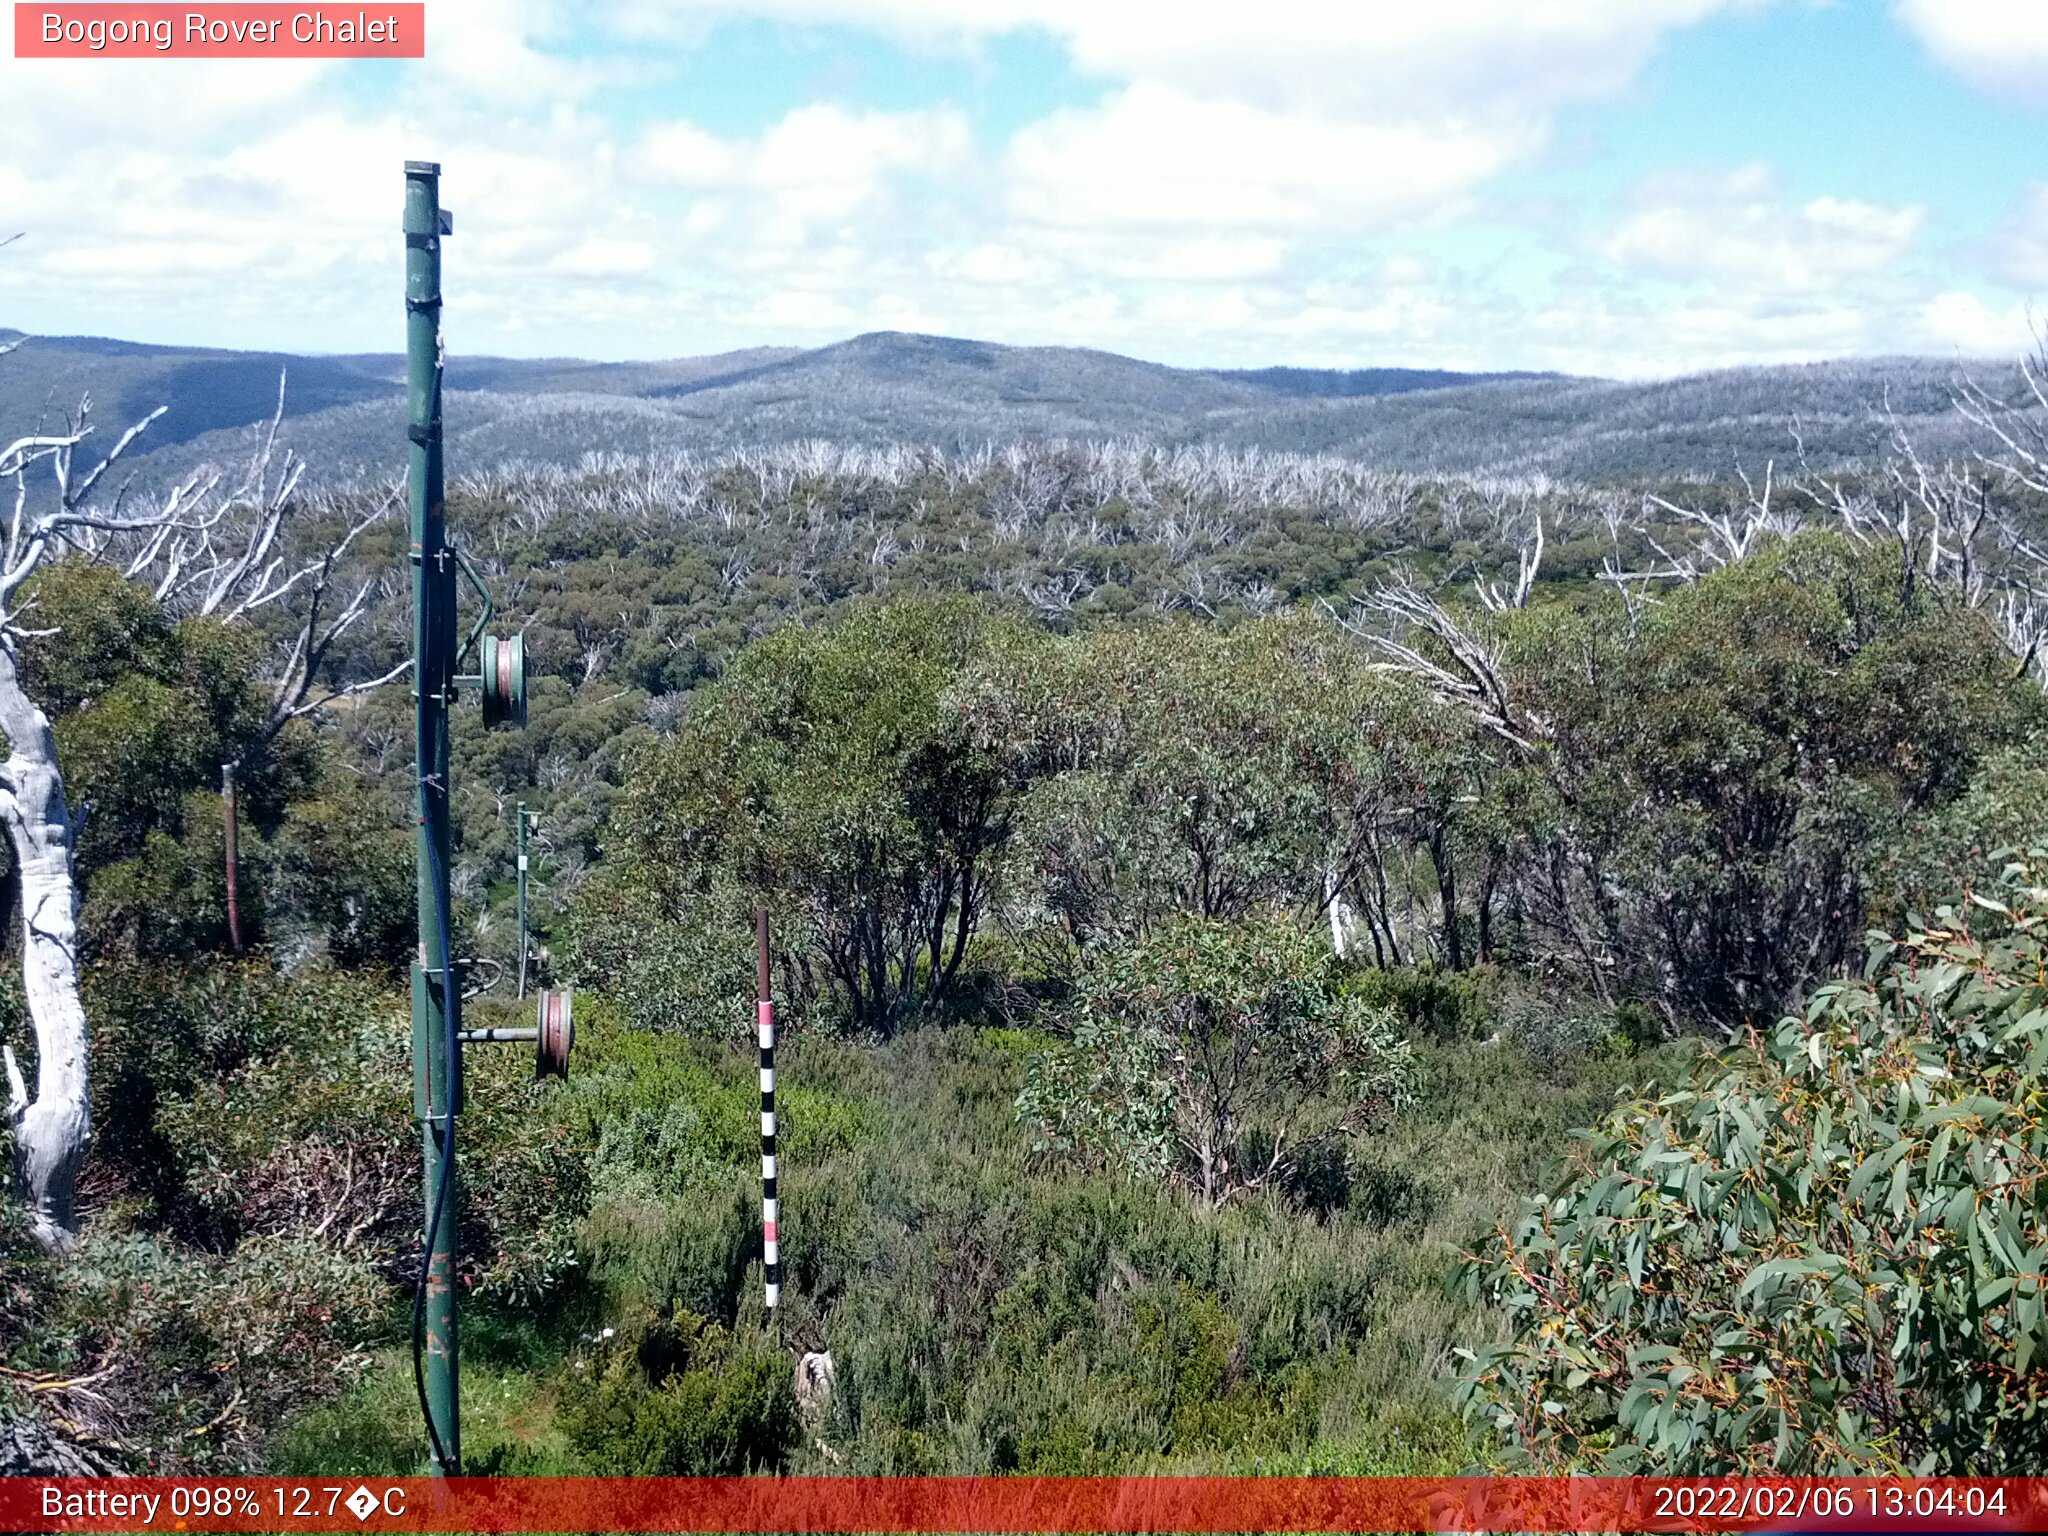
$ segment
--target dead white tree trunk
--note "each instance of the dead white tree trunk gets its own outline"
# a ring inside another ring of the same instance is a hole
[[[38,1243],[53,1250],[65,1248],[76,1231],[75,1182],[90,1135],[87,1022],[79,991],[76,933],[77,899],[71,861],[76,829],[68,808],[51,724],[22,688],[13,637],[0,632],[0,723],[10,750],[0,770],[0,804],[20,878],[23,988],[36,1039],[36,1091],[32,1099],[11,1046],[4,1050],[14,1142],[15,1175]]]
[[[1341,960],[1347,956],[1349,938],[1356,925],[1350,907],[1343,894],[1341,884],[1334,872],[1325,873],[1323,894],[1329,925],[1332,950],[1335,956]]]
[[[0,561],[0,730],[6,737],[7,757],[0,764],[0,819],[4,819],[20,883],[24,996],[36,1044],[36,1090],[33,1097],[11,1046],[4,1050],[17,1189],[28,1209],[33,1236],[47,1249],[63,1250],[76,1234],[75,1182],[90,1138],[89,1037],[79,986],[73,854],[78,828],[69,811],[50,720],[22,686],[17,642],[28,633],[22,589],[50,551],[93,523],[114,529],[120,520],[96,518],[80,510],[99,478],[141,429],[130,429],[98,468],[77,482],[72,476],[72,451],[90,432],[82,414],[63,434],[25,436],[0,450],[0,475],[14,479],[16,495]],[[57,491],[50,506],[30,510],[25,471],[45,459],[52,463]]]

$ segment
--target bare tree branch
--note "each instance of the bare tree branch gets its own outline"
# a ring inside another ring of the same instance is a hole
[[[1475,580],[1474,586],[1483,606],[1494,612],[1526,607],[1532,594],[1545,549],[1545,530],[1541,512],[1534,516],[1533,537],[1525,539],[1519,548],[1517,578],[1511,591],[1505,590],[1496,582]]]
[[[1509,699],[1498,643],[1474,635],[1432,596],[1419,589],[1404,571],[1378,590],[1354,600],[1358,617],[1340,615],[1326,603],[1324,608],[1344,628],[1358,636],[1385,658],[1382,667],[1416,678],[1440,698],[1463,708],[1483,727],[1522,752],[1530,752],[1547,733],[1543,723],[1526,717]],[[1439,661],[1420,643],[1411,643],[1410,637],[1432,641],[1448,660]]]

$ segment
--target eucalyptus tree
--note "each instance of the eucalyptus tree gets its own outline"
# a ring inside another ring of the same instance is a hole
[[[1085,958],[1058,1022],[1065,1038],[1029,1060],[1017,1107],[1038,1132],[1039,1149],[1188,1185],[1212,1209],[1243,1193],[1286,1183],[1318,1152],[1341,1144],[1405,1101],[1412,1077],[1411,1053],[1392,1011],[1343,990],[1333,958],[1319,940],[1272,912],[1256,912],[1236,922],[1187,917],[1163,924],[1146,937],[1104,947]]]
[[[1295,614],[1228,627],[1178,620],[1102,625],[1030,648],[991,653],[961,679],[950,700],[969,738],[993,753],[1022,798],[1005,915],[1017,931],[1082,946],[1144,935],[1185,916],[1233,921],[1267,905],[1290,909],[1304,924],[1328,918],[1332,904],[1347,894],[1361,902],[1379,943],[1393,942],[1385,885],[1391,849],[1427,820],[1447,781],[1427,757],[1456,751],[1462,722],[1428,704],[1412,683],[1375,672],[1355,641],[1312,614]]]
[[[1793,536],[1732,528],[1742,551],[1641,607],[1621,600],[1469,614],[1410,584],[1381,590],[1353,622],[1394,666],[1469,720],[1505,753],[1520,790],[1516,892],[1550,955],[1603,997],[1622,993],[1657,1002],[1671,1019],[1711,1020],[1732,1028],[1772,1016],[1808,985],[1849,962],[1863,928],[1866,852],[1914,816],[1961,794],[1982,757],[2021,738],[2043,713],[2039,691],[2020,682],[1991,622],[1943,588],[1903,580],[1898,549],[1812,529]]]
[[[1688,1091],[1629,1099],[1600,1123],[1555,1189],[1531,1199],[1461,1270],[1468,1296],[1501,1306],[1509,1338],[1464,1351],[1463,1405],[1518,1469],[1671,1476],[1748,1474],[2011,1475],[2033,1472],[2048,1449],[2037,1399],[2048,1302],[2039,1260],[2048,1240],[2039,1188],[2048,1171],[2048,1136],[2040,1112],[2048,1050],[2043,852],[2015,855],[1968,899],[1897,939],[1874,935],[1869,979],[1823,984],[1775,1027],[1711,1062]]]
[[[629,913],[659,925],[745,924],[758,903],[776,914],[786,995],[802,1006],[830,999],[860,1034],[884,1035],[947,1000],[990,903],[1015,803],[989,752],[964,738],[943,712],[944,692],[972,658],[990,647],[1021,642],[1013,623],[967,599],[864,604],[824,627],[785,626],[741,652],[719,682],[702,690],[673,736],[639,757],[611,826],[618,895]]]

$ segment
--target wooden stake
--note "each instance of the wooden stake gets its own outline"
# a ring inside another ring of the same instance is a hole
[[[228,763],[222,766],[222,792],[224,823],[226,907],[231,949],[238,956],[243,948],[238,906],[238,816],[234,764]]]

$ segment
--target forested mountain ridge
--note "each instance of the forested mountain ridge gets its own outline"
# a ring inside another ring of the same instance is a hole
[[[525,397],[560,395],[669,400],[730,391],[738,415],[787,395],[812,404],[834,393],[893,390],[928,411],[945,399],[988,405],[1069,407],[1074,424],[1095,422],[1111,432],[1224,409],[1247,409],[1292,398],[1348,398],[1543,376],[1383,368],[1351,370],[1280,368],[1238,371],[1171,368],[1092,349],[1011,346],[911,333],[873,332],[817,348],[764,347],[660,361],[613,363],[554,358],[450,357],[447,389]],[[213,427],[247,425],[273,408],[280,368],[293,375],[285,414],[305,417],[356,400],[398,398],[405,362],[400,354],[300,355],[151,345],[96,337],[32,336],[0,389],[0,409],[16,420],[39,394],[69,405],[87,390],[114,412],[138,416],[160,403],[174,405],[154,434],[159,443],[183,441]],[[0,327],[0,344],[23,335]]]
[[[60,425],[88,396],[103,428],[124,428],[162,407],[164,413],[149,429],[147,444],[154,449],[267,418],[277,406],[281,371],[290,374],[286,408],[293,414],[313,413],[388,395],[402,382],[402,370],[382,367],[388,360],[159,346],[95,337],[40,337],[0,328],[0,346],[20,341],[0,375],[0,419],[30,427]]]
[[[451,469],[490,469],[514,462],[576,463],[588,454],[702,451],[809,440],[970,450],[990,442],[1125,440],[1343,455],[1373,465],[1419,472],[1531,472],[1584,480],[1710,475],[1795,455],[1794,421],[1807,456],[1823,469],[1868,459],[1886,446],[1885,408],[1934,450],[1954,444],[1950,391],[1962,372],[2002,383],[2007,366],[1925,358],[1892,358],[1715,371],[1671,380],[1634,383],[1556,375],[1369,368],[1220,370],[1173,368],[1089,349],[1012,346],[881,331],[815,349],[765,348],[646,364],[451,357],[447,408]],[[151,347],[89,338],[33,338],[0,376],[0,412],[30,421],[92,392],[103,422],[124,424],[163,403],[171,407],[138,447],[137,470],[149,483],[234,450],[237,439],[218,434],[268,416],[276,404],[279,371],[287,372],[285,438],[329,481],[383,472],[401,435],[401,359],[385,355],[306,357]]]

